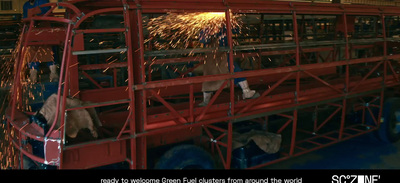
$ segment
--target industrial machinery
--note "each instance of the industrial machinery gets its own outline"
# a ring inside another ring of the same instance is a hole
[[[109,0],[105,1],[77,0],[63,3],[52,3],[41,5],[52,7],[45,15],[25,19],[21,38],[12,93],[6,116],[9,140],[18,151],[14,168],[23,168],[27,158],[43,168],[76,169],[92,168],[119,163],[132,169],[159,168],[163,169],[210,168],[258,168],[331,145],[364,134],[376,135],[384,142],[394,142],[400,139],[399,58],[399,39],[400,7],[329,4],[252,0],[162,0]],[[218,48],[194,47],[200,40],[193,40],[184,48],[157,49],[156,43],[166,43],[160,38],[152,37],[146,26],[150,19],[171,14],[195,13],[207,13],[216,12],[225,16],[227,46]],[[24,80],[27,73],[23,57],[27,47],[49,45],[57,48],[54,54],[58,59],[60,77],[56,87],[47,91],[44,76],[41,84],[28,85]],[[92,137],[88,131],[82,128],[74,139],[65,134],[69,127],[67,122],[73,111],[78,111],[83,109],[95,109],[101,122],[97,129],[98,137]],[[237,148],[233,145],[239,135],[254,130],[280,135],[282,140],[277,153],[265,153],[252,143]],[[228,54],[229,73],[203,76],[201,72],[205,54],[215,51]],[[38,123],[30,118],[51,93],[57,93],[57,105],[53,125]],[[250,86],[261,94],[257,99],[242,99],[242,93],[234,84],[234,78],[247,78]],[[198,106],[202,99],[202,82],[224,81],[206,106]],[[233,16],[239,17],[243,24],[240,33],[233,34],[231,21]],[[88,102],[81,105],[71,106],[64,105],[70,97]],[[55,16],[52,11],[58,6],[66,9],[65,14]],[[234,72],[234,60],[243,68],[243,72]]]

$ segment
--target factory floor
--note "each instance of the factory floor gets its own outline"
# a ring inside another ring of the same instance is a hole
[[[360,136],[313,152],[289,159],[266,167],[266,169],[400,169],[400,141],[392,144],[386,144],[379,141],[371,134],[365,134],[367,135]]]

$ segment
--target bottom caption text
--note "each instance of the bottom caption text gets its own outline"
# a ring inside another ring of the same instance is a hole
[[[132,179],[122,178],[100,179],[100,183],[302,183],[302,178],[283,179],[279,178],[271,177],[272,178],[254,179],[244,179],[238,178],[240,179],[232,178],[221,178],[223,179],[215,178],[190,178],[186,177],[175,179],[168,178],[162,177],[164,178],[156,178],[152,179],[144,178],[136,178]]]

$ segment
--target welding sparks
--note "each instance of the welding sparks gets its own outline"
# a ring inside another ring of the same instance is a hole
[[[13,71],[14,73],[14,66],[15,62],[14,61],[17,57],[18,51],[21,45],[18,41],[15,49],[11,50],[9,54],[5,53],[1,57],[2,65],[1,63],[0,70],[1,79],[0,88],[0,100],[1,104],[0,109],[0,169],[7,169],[11,167],[15,167],[18,162],[13,160],[16,159],[16,154],[13,146],[8,142],[10,142],[7,134],[11,134],[12,139],[14,137],[13,133],[8,133],[7,128],[5,123],[3,123],[6,119],[4,115],[5,109],[7,106],[9,97],[10,97],[9,89],[12,87],[14,78]],[[21,36],[17,39],[20,40]]]
[[[207,12],[205,13],[184,13],[186,14],[167,13],[166,15],[151,19],[146,26],[149,31],[151,37],[158,37],[164,40],[164,42],[158,41],[154,41],[154,46],[159,49],[163,49],[176,48],[185,49],[190,46],[195,48],[201,45],[197,42],[201,33],[202,33],[205,38],[210,38],[218,34],[225,27],[226,23],[225,17],[225,13],[221,12]],[[236,18],[240,15],[231,15],[231,24],[233,29],[240,29],[242,23]]]
[[[216,53],[220,53],[219,46],[216,46],[215,41],[218,40],[220,46],[226,46],[228,41],[227,38],[226,14],[223,12],[205,12],[201,13],[197,12],[195,13],[185,13],[181,14],[175,13],[169,13],[149,20],[146,26],[149,33],[149,39],[145,41],[151,41],[153,48],[160,50],[177,49],[192,49],[186,56],[186,52],[183,56],[191,57],[192,56],[196,57],[201,56],[203,64],[206,64],[204,57],[195,52],[195,48],[207,47],[216,49],[211,52],[214,53],[214,59],[218,58]],[[230,13],[230,19],[232,34],[240,34],[242,25],[241,14],[234,14]],[[180,68],[176,67],[171,67],[171,70],[175,73],[177,73],[179,68],[183,74],[179,73],[181,78],[185,75],[185,67]],[[237,40],[233,40],[233,46],[238,45]],[[160,66],[169,69],[169,65],[164,66],[164,62]],[[150,73],[152,73],[153,69],[150,69]]]
[[[18,41],[15,48],[12,51],[7,57],[3,56],[2,59],[2,63],[0,67],[1,81],[0,85],[1,91],[8,91],[5,95],[0,97],[2,104],[0,108],[1,121],[0,126],[0,169],[16,168],[19,163],[18,155],[13,145],[9,143],[8,134],[10,134],[12,139],[17,141],[19,140],[13,137],[15,136],[12,130],[9,133],[5,124],[4,110],[7,105],[11,95],[9,91],[14,83],[16,69],[16,60],[21,59],[22,63],[20,67],[21,68],[20,75],[20,89],[15,94],[17,97],[17,101],[22,101],[21,105],[18,105],[18,109],[28,112],[32,112],[32,106],[29,105],[29,101],[39,100],[42,96],[44,85],[39,86],[42,91],[35,94],[31,92],[36,90],[36,86],[28,81],[30,81],[27,73],[28,68],[27,65],[28,62],[37,61],[42,62],[41,58],[44,57],[54,59],[54,55],[51,51],[51,47],[34,47],[36,46],[21,47],[20,41]],[[38,32],[35,34],[40,34],[43,32]],[[21,40],[21,34],[18,39]],[[22,53],[19,53],[20,49]]]

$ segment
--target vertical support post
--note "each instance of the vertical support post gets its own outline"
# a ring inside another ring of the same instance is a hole
[[[294,110],[293,114],[292,131],[291,143],[289,155],[292,156],[294,155],[294,152],[296,144],[296,132],[297,128],[298,114],[298,110],[296,110],[298,109]]]
[[[128,47],[132,48],[133,54],[131,59],[132,69],[128,71],[133,73],[131,74],[136,74],[131,78],[129,80],[133,79],[133,83],[138,84],[142,84],[146,82],[145,68],[144,61],[144,40],[143,36],[142,13],[142,9],[136,9],[132,10],[125,6],[127,10],[127,15],[129,18],[129,34],[130,40],[128,40]],[[136,123],[135,125],[136,131],[133,133],[140,133],[144,131],[144,128],[147,123],[147,113],[146,98],[147,98],[145,89],[139,91],[135,91],[135,115],[134,115]],[[147,169],[147,155],[146,136],[136,137],[136,168],[141,169]],[[130,87],[130,92],[133,92],[132,87]]]
[[[65,116],[67,91],[69,90],[69,71],[71,51],[71,42],[73,34],[72,33],[72,28],[73,28],[72,24],[68,24],[67,33],[64,45],[64,49],[61,66],[60,71],[60,79],[58,87],[58,92],[57,105],[55,119],[58,119],[58,115],[61,115],[60,118],[61,119],[60,126],[63,126],[65,128],[60,128],[60,133],[59,133],[62,139],[62,143],[60,146],[60,162],[58,168],[61,169],[63,168],[63,149],[65,141],[65,136],[64,134],[66,125]],[[54,127],[55,121],[45,136],[45,139],[50,136]],[[62,85],[64,85],[62,98],[62,102],[61,103],[59,102],[60,98]]]
[[[231,75],[234,74],[234,65],[233,48],[232,31],[231,16],[231,12],[229,8],[227,8],[225,12],[226,22],[227,32],[229,51],[229,56],[228,54],[230,68],[229,69]],[[228,129],[227,133],[228,133],[227,151],[225,169],[230,169],[231,163],[232,143],[232,121],[228,121]],[[234,115],[235,104],[234,93],[234,79],[231,79],[230,82],[230,115]]]
[[[293,25],[294,39],[296,46],[296,66],[299,67],[300,65],[300,51],[299,38],[298,31],[297,16],[295,11],[292,12],[293,20]]]
[[[231,75],[235,74],[234,73],[234,65],[233,48],[232,31],[231,16],[230,12],[231,13],[230,9],[226,9],[225,13],[227,32],[228,41],[229,51],[229,56],[228,54],[229,62],[229,70]],[[234,116],[234,106],[235,102],[234,95],[234,81],[232,78],[230,81],[230,115]]]
[[[298,101],[300,92],[300,71],[297,71],[296,76],[296,88],[295,99],[295,103],[296,103],[300,102]]]
[[[230,169],[231,165],[232,147],[232,135],[233,127],[233,123],[234,122],[230,121],[228,123],[228,129],[227,134],[228,132],[227,136],[228,136],[227,148],[226,165],[225,169]]]
[[[144,91],[133,91],[133,87],[134,83],[142,84],[144,79],[141,72],[144,67],[143,49],[140,44],[140,41],[138,37],[139,32],[138,23],[139,17],[137,17],[136,12],[130,9],[126,1],[123,1],[124,5],[124,22],[126,29],[125,35],[126,41],[126,45],[128,49],[127,55],[128,77],[128,88],[130,101],[129,106],[129,117],[130,115],[129,124],[129,132],[132,137],[134,137],[130,139],[130,169],[143,168],[144,161],[143,156],[145,159],[146,152],[143,148],[143,143],[145,144],[145,137],[138,138],[134,136],[137,134],[135,133],[143,131],[144,127],[145,118],[144,114],[146,114],[143,107],[143,102],[145,106],[146,100],[143,100],[142,96]],[[138,64],[133,64],[135,60]],[[139,52],[134,51],[139,49]],[[132,72],[135,70],[136,72]]]

